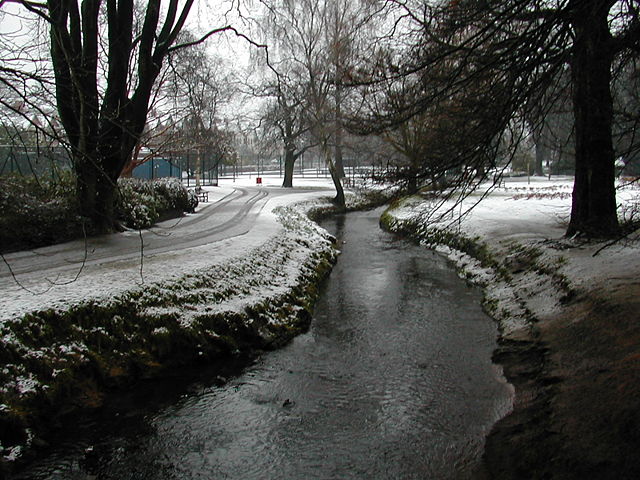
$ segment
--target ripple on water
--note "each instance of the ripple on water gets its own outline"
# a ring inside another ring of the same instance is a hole
[[[98,453],[89,468],[78,459],[87,443],[86,439],[40,463],[50,470],[33,478],[85,478],[88,471],[103,479],[205,479],[216,478],[259,479],[377,479],[472,478],[479,464],[485,433],[510,405],[510,390],[490,360],[496,337],[495,324],[481,312],[479,294],[461,281],[442,258],[377,230],[377,213],[358,213],[327,221],[325,227],[343,241],[342,254],[319,301],[310,331],[279,351],[269,353],[222,387],[205,383],[177,401],[150,412],[115,431],[97,434],[90,441]]]

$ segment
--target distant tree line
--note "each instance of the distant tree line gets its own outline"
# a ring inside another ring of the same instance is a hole
[[[344,151],[368,145],[385,154],[396,167],[391,177],[412,192],[425,185],[442,192],[468,192],[486,179],[496,181],[512,166],[533,173],[572,171],[575,179],[568,235],[611,236],[619,235],[615,185],[616,173],[623,167],[630,173],[638,157],[640,18],[639,0],[483,0],[299,0],[264,0],[235,5],[246,34],[227,24],[196,38],[184,28],[194,1],[155,0],[140,4],[132,0],[14,1],[37,17],[30,48],[10,38],[0,46],[1,111],[34,124],[34,113],[43,121],[39,128],[67,147],[76,176],[78,206],[99,232],[115,229],[113,210],[117,178],[131,171],[144,145],[154,149],[191,148],[201,157],[208,149],[233,158],[231,132],[220,119],[220,108],[230,97],[242,95],[257,106],[253,122],[254,133],[267,151],[278,151],[284,160],[284,187],[293,186],[294,163],[311,149],[323,157],[336,187],[335,203],[344,207]],[[200,45],[213,34],[227,31],[253,46],[251,65],[239,89],[229,90],[229,67],[212,59]]]

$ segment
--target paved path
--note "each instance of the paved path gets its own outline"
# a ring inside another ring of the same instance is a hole
[[[145,255],[152,255],[211,243],[247,233],[264,206],[270,193],[266,191],[247,188],[235,188],[227,195],[215,202],[205,206],[198,213],[176,219],[168,220],[149,230],[130,232],[97,237],[76,241],[5,255],[8,265],[4,262],[0,271],[0,285],[4,284],[7,279],[12,280],[12,273],[22,279],[33,275],[37,277],[46,276],[48,271],[73,270],[85,265],[102,264],[140,257],[140,249],[143,244]]]
[[[184,217],[165,221],[150,230],[130,232],[101,236],[79,241],[75,241],[43,248],[5,255],[8,265],[4,262],[0,271],[0,285],[3,285],[7,278],[11,279],[12,273],[22,279],[32,274],[38,277],[46,276],[48,271],[73,270],[85,265],[109,263],[129,258],[139,258],[141,251],[141,243],[144,247],[144,255],[150,255],[197,246],[248,233],[271,193],[266,191],[247,188],[235,188],[227,195],[215,202],[205,206],[197,213]]]
[[[300,200],[307,196],[326,195],[326,190],[317,188],[292,190],[273,187],[228,186],[210,189],[211,202],[201,205],[196,213],[163,222],[150,230],[125,232],[75,241],[57,245],[5,255],[5,261],[0,263],[0,322],[30,310],[54,307],[93,298],[114,295],[134,287],[190,273],[199,268],[207,267],[261,245],[281,228],[269,213],[275,205]]]

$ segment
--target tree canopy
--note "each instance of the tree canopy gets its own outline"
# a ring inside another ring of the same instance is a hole
[[[375,67],[363,72],[354,82],[366,89],[370,96],[367,120],[370,129],[384,130],[395,127],[417,115],[432,111],[436,105],[458,104],[447,112],[448,117],[461,119],[451,134],[469,139],[442,168],[450,169],[452,163],[481,172],[493,167],[491,151],[508,133],[513,140],[513,126],[524,126],[535,131],[545,118],[567,81],[571,93],[575,150],[575,183],[568,235],[611,236],[619,233],[615,196],[614,150],[612,136],[613,121],[612,74],[629,68],[635,69],[640,47],[640,25],[637,0],[558,0],[551,2],[528,0],[489,1],[463,0],[440,2],[390,2],[395,8],[398,28],[410,39],[410,45],[402,49],[383,51],[375,57]],[[371,95],[372,87],[397,84],[399,79],[411,79],[410,93],[400,107],[389,96]]]
[[[333,176],[337,204],[344,204],[342,159],[346,127],[352,133],[380,135],[407,159],[398,178],[414,189],[423,181],[438,186],[474,187],[482,180],[498,178],[506,164],[521,154],[523,144],[536,144],[535,171],[542,173],[542,157],[552,151],[563,162],[574,165],[575,183],[568,235],[615,236],[621,232],[616,209],[615,162],[627,164],[638,157],[640,18],[639,0],[360,0],[354,3],[343,0],[263,0],[234,5],[241,19],[251,18],[263,43],[250,42],[266,51],[270,77],[252,91],[271,98],[261,124],[277,134],[285,156],[285,185],[290,185],[294,162],[307,148],[317,147]],[[0,72],[0,86],[7,94],[0,99],[4,109],[27,117],[26,109],[36,109],[47,123],[61,122],[77,178],[78,204],[84,217],[100,231],[114,229],[113,206],[115,183],[145,132],[153,132],[147,116],[172,51],[198,44],[217,32],[228,31],[249,40],[231,25],[213,29],[200,37],[180,37],[194,1],[154,0],[140,4],[132,0],[12,0],[42,19],[39,40],[48,31],[50,63],[37,61],[38,68],[12,68],[5,61]],[[189,103],[191,128],[203,133],[222,132],[207,115],[216,110],[220,89],[210,58],[185,55],[173,69],[173,92]],[[42,98],[55,94],[56,115],[49,115],[51,108],[15,85],[37,85]],[[37,58],[20,50],[15,58]]]

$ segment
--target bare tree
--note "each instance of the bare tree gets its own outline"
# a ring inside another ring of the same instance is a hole
[[[26,10],[36,14],[47,23],[50,34],[50,50],[55,88],[56,106],[69,145],[77,180],[78,204],[83,216],[90,220],[96,231],[109,231],[115,227],[114,204],[117,180],[131,156],[145,127],[150,103],[154,92],[154,85],[170,52],[179,48],[199,43],[214,33],[234,29],[228,26],[210,31],[200,38],[179,46],[178,38],[194,2],[173,0],[151,0],[139,8],[142,14],[137,25],[135,0],[85,0],[81,1],[50,0],[46,2],[14,0]]]
[[[294,164],[296,159],[313,144],[317,144],[323,152],[323,157],[331,170],[334,163],[330,152],[329,141],[331,137],[328,127],[331,121],[329,117],[332,107],[330,100],[331,85],[327,63],[327,51],[324,37],[326,26],[325,6],[323,2],[308,0],[297,2],[273,0],[262,2],[266,10],[261,20],[265,39],[273,43],[270,55],[270,67],[275,77],[264,90],[275,98],[267,112],[266,124],[276,128],[282,141],[285,155],[285,177],[284,186],[291,186]],[[344,194],[339,175],[332,175],[337,192],[336,203],[344,205]],[[310,137],[314,138],[310,143],[306,142]],[[305,145],[300,141],[305,139]]]
[[[40,14],[49,21],[51,32],[51,53],[54,67],[58,110],[71,147],[78,185],[78,198],[82,212],[100,232],[111,230],[115,226],[114,205],[116,181],[129,158],[146,123],[149,102],[155,81],[163,63],[185,22],[194,0],[189,0],[180,8],[177,0],[170,0],[161,22],[161,4],[159,0],[148,2],[140,35],[134,39],[134,0],[117,2],[113,0],[106,2],[107,54],[105,71],[101,71],[99,43],[102,32],[100,28],[101,4],[99,0],[76,2],[48,0],[48,12]],[[135,77],[130,72],[131,58],[137,59]],[[102,81],[106,84],[104,92],[99,91]]]
[[[175,80],[169,83],[169,89],[174,111],[182,113],[182,140],[183,146],[195,151],[197,155],[196,168],[196,184],[200,186],[200,178],[203,173],[205,158],[214,156],[219,163],[230,148],[230,140],[223,130],[221,108],[228,102],[234,91],[225,66],[221,59],[208,54],[202,45],[195,45],[189,49],[177,51],[170,58],[171,69]],[[188,33],[181,38],[182,43],[191,43],[196,40]]]
[[[283,151],[284,169],[283,187],[290,189],[293,185],[293,179],[295,162],[308,150],[316,145],[310,134],[310,126],[306,110],[307,97],[304,76],[285,60],[280,60],[273,62],[277,65],[276,78],[267,77],[261,85],[248,85],[252,97],[264,100],[263,105],[259,112],[259,127],[263,135],[263,144],[268,145],[271,154],[281,155],[273,152]]]
[[[407,21],[415,43],[410,55],[402,61],[384,65],[384,73],[376,72],[379,78],[366,78],[362,83],[371,85],[378,81],[407,76],[417,76],[417,82],[432,87],[418,91],[413,102],[400,112],[378,109],[380,125],[394,125],[430,107],[433,103],[459,95],[471,87],[485,105],[494,105],[486,119],[495,126],[487,130],[483,144],[489,145],[517,119],[531,118],[527,111],[536,104],[531,99],[554,98],[548,92],[558,91],[567,64],[570,68],[575,147],[575,179],[571,217],[567,235],[616,236],[619,228],[616,210],[614,156],[612,137],[613,107],[611,91],[611,71],[616,62],[633,58],[639,52],[640,26],[637,0],[559,0],[552,2],[529,0],[489,1],[460,0],[437,3],[389,1],[398,8],[397,17]],[[433,71],[449,73],[443,77],[434,79]]]
[[[266,38],[272,43],[271,66],[277,77],[272,89],[276,101],[271,111],[278,120],[284,145],[286,172],[293,172],[293,162],[306,149],[316,144],[330,172],[336,189],[335,203],[344,207],[342,151],[343,147],[342,119],[347,93],[343,82],[352,68],[350,63],[357,45],[362,42],[361,37],[367,24],[374,18],[372,13],[374,2],[348,2],[344,0],[303,0],[296,2],[281,0],[263,0],[266,11],[264,21]],[[285,177],[285,185],[289,186],[289,178]]]
[[[276,99],[267,111],[267,123],[276,129],[279,137],[284,145],[284,170],[283,187],[292,187],[295,162],[309,149],[316,145],[309,135],[310,128],[303,103],[306,95],[294,91],[281,83],[277,87]]]
[[[629,59],[622,59],[614,70],[614,76],[612,92],[614,97],[614,146],[617,158],[623,163],[622,174],[628,177],[640,178],[640,57]]]
[[[2,32],[0,36],[0,121],[6,125],[13,125],[20,130],[28,125],[39,130],[43,136],[48,136],[53,140],[58,137],[59,129],[58,118],[56,114],[53,73],[48,58],[47,30],[43,26],[43,22],[36,22],[33,14],[7,2],[0,2],[0,21],[2,25]]]

